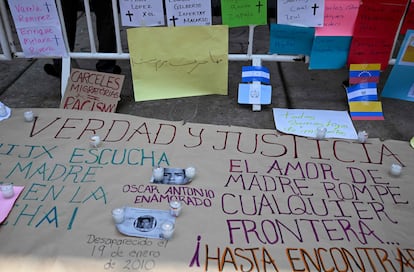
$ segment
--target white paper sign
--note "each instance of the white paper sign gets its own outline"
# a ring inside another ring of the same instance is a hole
[[[347,111],[318,110],[298,109],[288,109],[274,108],[273,111],[276,129],[284,133],[310,137],[316,137],[317,129],[320,128],[326,128],[326,138],[359,139],[350,117]]]
[[[205,25],[212,25],[211,5],[211,1],[197,0],[176,0],[174,1],[165,1],[167,18],[167,22],[168,26],[176,26]]]
[[[163,7],[163,0],[119,0],[121,17],[121,21],[123,26],[165,26],[165,21]]]
[[[44,0],[40,1],[32,0],[8,0],[8,1],[15,25],[22,49],[24,53],[25,57],[33,57],[52,56],[54,57],[67,56],[67,52],[65,46],[60,23],[55,3],[53,0]]]
[[[279,24],[294,25],[312,27],[323,27],[324,23],[324,0],[298,0],[292,1],[284,0],[282,1],[277,1],[277,23]]]

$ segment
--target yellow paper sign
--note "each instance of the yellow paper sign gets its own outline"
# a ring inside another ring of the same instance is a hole
[[[134,90],[135,101],[142,101],[173,98],[214,94],[227,95],[228,77],[228,27],[223,25],[216,25],[212,26],[195,26],[177,27],[135,28],[127,30]]]

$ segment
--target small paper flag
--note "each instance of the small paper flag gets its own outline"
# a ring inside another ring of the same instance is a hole
[[[348,101],[376,101],[378,100],[377,91],[377,84],[375,83],[368,82],[366,83],[361,83],[354,85],[351,86],[347,88],[347,93]]]
[[[351,119],[354,120],[384,120],[384,118],[382,110],[382,105],[380,101],[360,101],[356,102],[349,102],[350,111]]]

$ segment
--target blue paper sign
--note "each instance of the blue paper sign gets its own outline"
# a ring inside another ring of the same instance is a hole
[[[310,55],[312,47],[314,37],[315,29],[312,27],[303,27],[288,25],[275,24],[271,24],[270,33],[270,53],[279,54],[297,54]]]
[[[339,69],[345,67],[348,58],[348,54],[351,42],[352,37],[344,36],[316,36],[313,42],[313,45],[310,57],[309,69]]]

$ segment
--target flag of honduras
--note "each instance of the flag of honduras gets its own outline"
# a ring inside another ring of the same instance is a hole
[[[268,68],[261,66],[243,66],[242,69],[242,82],[249,82],[258,81],[263,83],[270,84],[270,74]]]
[[[358,83],[360,84],[353,85],[347,88],[347,93],[348,101],[374,101],[378,100],[377,93],[377,84],[375,83]]]

